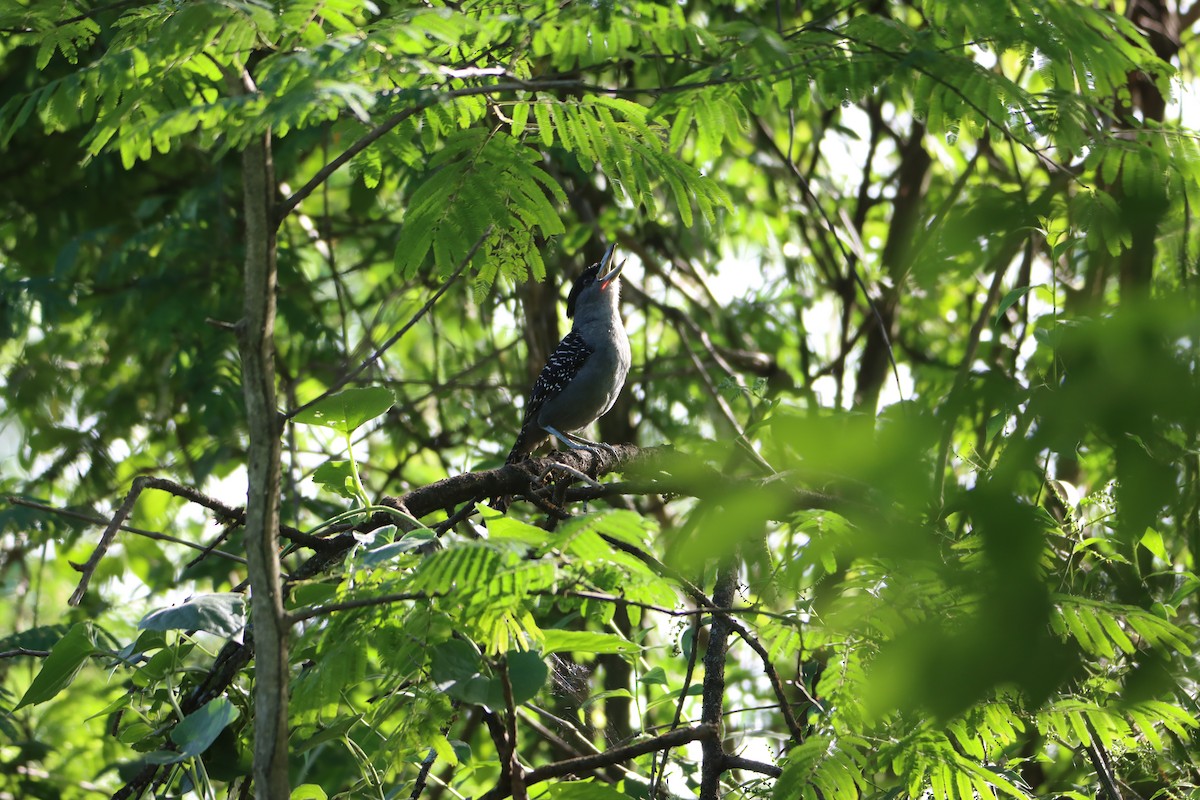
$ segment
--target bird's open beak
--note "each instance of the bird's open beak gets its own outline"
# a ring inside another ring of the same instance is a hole
[[[613,257],[615,253],[616,244],[614,242],[607,250],[601,262],[601,266],[600,273],[597,278],[599,282],[601,290],[606,290],[618,277],[626,262],[626,259],[613,266]]]

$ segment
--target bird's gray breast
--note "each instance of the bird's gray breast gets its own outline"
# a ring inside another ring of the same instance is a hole
[[[606,332],[598,341],[594,340],[587,342],[594,350],[573,380],[555,397],[545,403],[538,416],[539,425],[550,425],[565,431],[575,431],[584,428],[611,409],[623,387],[631,361],[628,339],[623,328]]]

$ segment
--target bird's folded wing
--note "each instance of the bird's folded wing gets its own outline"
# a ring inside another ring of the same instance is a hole
[[[594,350],[578,332],[573,331],[567,334],[549,357],[534,385],[524,417],[529,420],[531,414],[536,414],[543,404],[560,393],[580,371]]]

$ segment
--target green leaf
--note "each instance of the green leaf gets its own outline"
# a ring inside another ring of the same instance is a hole
[[[366,422],[383,414],[394,404],[395,398],[391,390],[383,387],[363,387],[346,390],[325,398],[293,417],[295,422],[326,427],[345,433],[351,433]]]
[[[191,756],[203,753],[212,743],[222,730],[238,718],[240,712],[226,697],[218,697],[190,714],[171,731],[171,739],[181,747],[181,755]]]
[[[665,671],[662,667],[657,666],[650,669],[637,680],[640,683],[651,685],[660,685],[667,686],[668,683]]]
[[[589,780],[587,781],[575,781],[555,783],[549,786],[545,796],[551,800],[622,800],[631,796],[627,794]]]
[[[89,656],[95,652],[93,631],[90,623],[76,623],[51,649],[40,669],[14,710],[48,701],[70,685]]]
[[[998,327],[1008,309],[1018,302],[1025,295],[1038,286],[1022,286],[1010,291],[1000,300],[993,318],[992,327]]]
[[[545,101],[540,101],[533,104],[533,108],[538,125],[538,132],[544,146],[549,147],[553,145],[554,141],[554,130],[551,118],[551,107],[549,102]]]
[[[1153,528],[1147,527],[1139,543],[1150,552],[1164,562],[1170,563],[1171,560],[1168,554],[1161,534]]]
[[[323,789],[318,785],[314,784],[303,784],[296,787],[291,791],[290,800],[327,800],[327,795]]]
[[[467,543],[434,554],[423,561],[410,580],[413,590],[442,594],[469,587],[476,590],[485,587],[496,575],[501,567],[502,558],[497,551],[483,544]]]
[[[146,759],[152,763],[163,764],[177,763],[200,755],[208,749],[224,729],[239,717],[239,710],[225,697],[218,697],[185,717],[171,732],[170,737],[180,748],[178,752],[161,752],[150,754]]]
[[[228,638],[234,637],[244,629],[246,622],[245,597],[241,594],[229,592],[195,596],[178,605],[149,613],[139,622],[138,629],[160,631],[173,630],[204,631]]]
[[[355,486],[352,469],[349,461],[343,460],[330,460],[318,467],[311,476],[311,480],[325,490],[349,499],[354,500],[358,498]]]
[[[533,651],[509,651],[506,655],[509,679],[512,690],[514,704],[520,705],[534,698],[545,683],[550,671],[545,662],[539,654]],[[500,691],[500,705],[503,706],[503,688],[498,678],[494,680],[496,689]]]
[[[454,748],[448,739],[443,734],[438,734],[433,737],[432,746],[438,758],[447,763],[453,766],[458,766],[458,758]]]
[[[641,652],[642,647],[616,634],[585,631],[569,631],[557,629],[549,629],[544,631],[542,650],[543,655],[564,652],[595,654],[631,654]]]
[[[511,132],[513,136],[519,138],[524,131],[527,124],[531,103],[519,101],[513,107],[511,119]]]
[[[487,703],[489,698],[490,679],[482,674],[483,664],[481,657],[470,644],[459,639],[452,639],[433,648],[430,670],[431,677],[437,689],[465,702],[477,704]]]
[[[362,716],[349,716],[339,719],[328,727],[319,727],[315,732],[298,742],[294,742],[291,746],[293,755],[308,752],[314,748],[326,743],[343,739],[353,727],[363,721]]]
[[[985,426],[985,436],[986,440],[990,441],[999,433],[1004,429],[1008,419],[1008,413],[1001,413],[990,416]]]
[[[489,518],[487,522],[488,536],[489,541],[513,541],[535,547],[545,544],[547,537],[547,531],[523,521],[506,516]]]
[[[400,540],[387,543],[361,553],[357,559],[362,566],[372,568],[391,560],[402,554],[414,551],[437,540],[437,535],[431,530],[417,530],[407,534]]]

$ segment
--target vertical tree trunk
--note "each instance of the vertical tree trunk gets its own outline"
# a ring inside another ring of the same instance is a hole
[[[281,418],[277,410],[275,391],[274,340],[276,273],[274,216],[272,212],[273,181],[270,137],[268,133],[247,146],[243,154],[243,176],[245,235],[245,280],[244,313],[239,329],[243,385],[249,435],[248,456],[248,492],[246,508],[246,551],[251,591],[251,621],[255,652],[255,719],[253,771],[256,798],[272,800],[289,797],[287,708],[288,688],[288,645],[278,556],[281,438]]]
[[[1166,192],[1152,190],[1139,196],[1128,196],[1118,185],[1110,190],[1122,201],[1122,210],[1130,226],[1131,244],[1120,255],[1118,276],[1122,297],[1126,299],[1150,294],[1159,228],[1167,206]],[[1130,0],[1125,15],[1147,33],[1148,42],[1159,57],[1169,63],[1180,51],[1180,20],[1177,11],[1165,0]],[[1120,109],[1124,124],[1135,130],[1139,125],[1135,112],[1139,112],[1143,122],[1160,123],[1164,120],[1167,102],[1157,84],[1145,73],[1133,72],[1128,75],[1129,105]]]
[[[890,342],[896,338],[900,296],[912,263],[912,244],[919,227],[932,159],[923,143],[926,130],[923,124],[914,124],[908,140],[902,149],[893,213],[885,246],[881,254],[881,262],[891,281],[877,307],[882,324],[868,319],[866,339],[855,384],[855,408],[872,415],[876,412],[881,389],[888,378]]]
[[[704,669],[701,722],[721,730],[723,719],[723,702],[725,698],[725,664],[731,627],[727,618],[719,615],[714,615],[710,628],[708,645],[703,659]],[[723,736],[719,733],[716,737],[704,740],[702,744],[701,782],[698,794],[699,800],[717,800],[720,796],[720,779],[726,768],[726,754],[723,748]],[[735,597],[738,572],[736,562],[732,561],[718,569],[712,600],[717,608],[727,608],[731,606]]]

